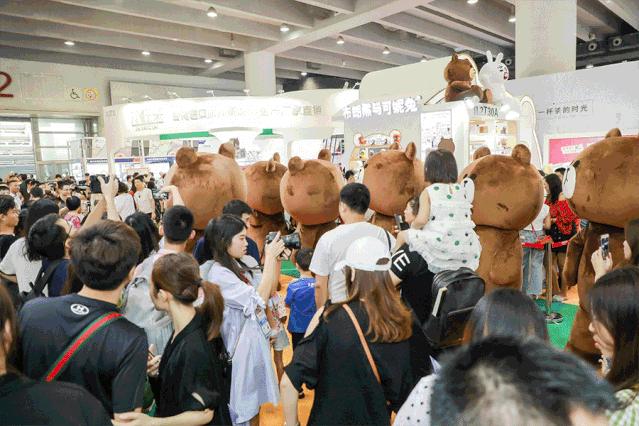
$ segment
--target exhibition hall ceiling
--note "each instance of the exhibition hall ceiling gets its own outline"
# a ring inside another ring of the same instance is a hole
[[[0,56],[24,59],[191,75],[241,79],[244,69],[243,51],[267,51],[276,54],[276,76],[281,79],[300,79],[304,73],[359,80],[368,72],[450,55],[454,51],[464,51],[478,56],[487,50],[504,52],[506,58],[514,61],[515,37],[514,0],[0,0]],[[577,0],[577,43],[598,43],[597,49],[610,45],[613,37],[639,32],[639,0]],[[585,47],[586,55],[578,56],[578,67],[624,60],[624,52],[594,51]],[[621,43],[635,43],[634,56],[639,49],[639,37],[625,36]]]

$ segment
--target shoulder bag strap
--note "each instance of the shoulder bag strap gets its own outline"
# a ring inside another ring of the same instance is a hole
[[[391,253],[393,249],[389,233],[388,231],[384,230],[386,237],[389,248],[389,250]]]
[[[232,361],[233,358],[238,346],[241,336],[241,335],[248,320],[245,316],[242,323],[242,324],[235,343],[234,346],[232,353],[229,354],[229,359]]]
[[[367,357],[369,364],[377,381],[381,384],[381,379],[378,370],[371,353],[360,326],[355,316],[350,307],[346,304],[342,304],[342,306],[350,318],[356,330],[361,344]]]
[[[109,324],[122,317],[121,313],[113,312],[109,312],[100,316],[86,327],[79,335],[75,337],[43,377],[43,381],[50,382],[56,379],[66,368],[69,362],[77,352],[95,333]]]
[[[48,283],[51,277],[55,271],[57,267],[62,261],[62,259],[58,259],[51,262],[45,270],[43,266],[40,271],[32,288],[36,294],[41,294]]]

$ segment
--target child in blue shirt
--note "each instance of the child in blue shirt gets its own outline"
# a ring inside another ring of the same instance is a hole
[[[296,265],[301,274],[300,278],[290,283],[288,287],[285,302],[290,309],[290,315],[287,329],[291,333],[293,349],[295,349],[299,341],[303,338],[307,328],[312,318],[316,311],[315,298],[315,279],[309,269],[313,253],[312,249],[302,248],[296,253],[295,260]]]

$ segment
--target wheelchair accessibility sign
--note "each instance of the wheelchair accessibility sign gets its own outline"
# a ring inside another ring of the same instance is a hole
[[[66,89],[66,99],[68,100],[82,102],[90,102],[98,100],[98,90],[95,88],[89,88],[71,87]]]

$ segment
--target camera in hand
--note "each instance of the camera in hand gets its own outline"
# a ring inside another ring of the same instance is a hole
[[[397,228],[400,231],[409,229],[410,227],[408,223],[404,222],[402,216],[398,214],[395,214],[394,216]]]
[[[290,250],[297,250],[301,248],[301,242],[300,235],[298,232],[283,236],[281,238],[284,243],[285,247]],[[270,244],[275,238],[278,232],[270,232],[265,239],[265,244]]]
[[[90,176],[90,192],[94,194],[101,194],[101,188],[100,183],[98,179],[98,176],[102,176],[102,179],[103,177],[105,183],[109,183],[109,176],[102,175],[94,175]]]

